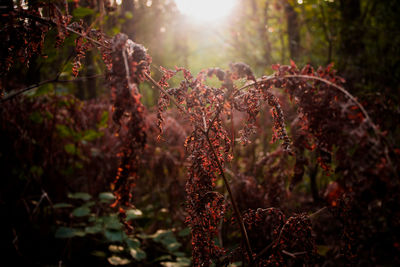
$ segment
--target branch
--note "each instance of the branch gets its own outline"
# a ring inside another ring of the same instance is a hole
[[[93,79],[104,76],[100,74],[99,75],[95,75],[91,76],[77,78],[72,80],[59,80],[58,76],[55,78],[36,83],[25,88],[19,90],[13,93],[9,94],[0,100],[0,103],[3,103],[14,98],[15,97],[23,93],[41,86],[50,83],[69,83],[81,81],[91,79]]]
[[[235,95],[241,91],[252,86],[254,86],[263,83],[263,82],[277,78],[300,78],[307,79],[318,80],[327,84],[333,87],[341,92],[345,95],[356,104],[359,109],[360,109],[369,125],[379,137],[380,133],[380,132],[375,125],[365,109],[352,94],[350,94],[347,90],[342,87],[331,82],[323,78],[313,76],[305,75],[295,74],[293,75],[285,75],[281,77],[277,77],[273,75],[268,76],[263,78],[264,79],[259,79],[255,82],[246,85],[238,89],[234,94]]]
[[[316,218],[320,213],[324,212],[327,208],[326,206],[322,208],[313,213],[308,216],[311,220]]]
[[[366,110],[364,108],[353,95],[350,94],[347,90],[342,87],[335,84],[325,79],[319,77],[304,75],[285,75],[284,78],[301,78],[318,80],[323,82],[337,89],[343,93],[344,94],[357,105],[362,112],[364,116],[369,123],[371,127],[375,130],[376,128],[375,124],[372,121]]]
[[[20,14],[24,17],[31,19],[44,25],[51,26],[56,26],[58,25],[49,19],[46,19],[29,14],[25,12],[21,11]],[[91,42],[107,49],[111,50],[111,48],[100,42],[94,39],[89,37],[85,34],[80,33],[76,31],[68,26],[65,26],[60,24],[59,26],[63,27],[65,29],[70,32],[74,33],[86,39]]]
[[[111,50],[111,48],[102,43],[101,43],[98,41],[94,39],[89,37],[85,34],[80,33],[67,26],[63,28],[65,28],[65,29],[82,37],[93,43],[98,45],[99,46],[103,47],[109,50]]]

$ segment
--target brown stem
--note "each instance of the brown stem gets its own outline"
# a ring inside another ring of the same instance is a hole
[[[65,29],[82,37],[93,43],[110,50],[111,48],[100,42],[94,39],[89,37],[85,34],[80,33],[67,26],[66,28],[65,26]]]
[[[328,209],[326,206],[322,208],[313,213],[308,216],[311,220],[315,218],[321,213],[325,211],[327,209]]]
[[[228,192],[233,208],[235,214],[238,220],[242,236],[245,240],[245,247],[248,254],[249,256],[251,266],[254,262],[252,251],[250,243],[247,232],[244,225],[243,219],[240,212],[236,202],[234,199],[229,183],[226,177],[222,166],[211,141],[207,132],[203,131],[203,133],[205,136],[210,147],[212,153],[216,161],[219,170],[224,181],[225,186]]]
[[[31,19],[44,25],[51,26],[57,26],[56,23],[55,23],[49,19],[41,18],[43,17],[38,17],[28,13],[21,11],[20,14],[24,17]],[[84,38],[93,43],[110,50],[111,48],[100,42],[94,39],[89,37],[85,34],[80,33],[69,27],[60,24],[59,26],[63,27],[65,29],[70,32],[74,33]]]
[[[275,242],[275,240],[272,242],[261,251],[256,255],[256,259],[261,257],[262,256],[272,247]]]
[[[295,254],[294,256],[294,254],[289,252],[285,250],[282,250],[282,253],[287,255],[295,259],[297,258]]]
[[[173,96],[172,96],[161,87],[148,73],[144,72],[144,74],[149,81],[159,90],[167,96],[169,100],[173,102],[177,107],[178,109],[190,117],[190,114],[185,110],[183,106],[178,103]]]

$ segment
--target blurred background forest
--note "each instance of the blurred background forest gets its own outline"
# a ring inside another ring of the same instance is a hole
[[[268,110],[259,113],[256,132],[248,146],[234,145],[234,158],[226,170],[241,210],[278,207],[287,215],[304,212],[310,214],[328,207],[312,220],[316,249],[310,266],[398,266],[400,262],[400,220],[397,163],[400,152],[400,108],[399,104],[400,64],[400,1],[393,0],[237,0],[226,16],[209,21],[206,17],[222,6],[210,2],[203,18],[182,14],[173,0],[67,0],[66,4],[72,20],[102,31],[110,37],[122,32],[135,42],[144,45],[152,58],[151,75],[157,81],[163,76],[159,66],[173,70],[175,66],[187,68],[195,75],[201,70],[212,67],[228,69],[231,62],[246,62],[258,77],[272,74],[272,64],[290,65],[292,59],[300,69],[308,63],[315,68],[333,63],[333,67],[345,81],[343,85],[365,108],[388,142],[392,173],[373,174],[346,180],[348,170],[334,155],[341,148],[333,146],[333,151],[301,150],[302,156],[295,158],[284,154],[278,143],[271,143],[272,123]],[[101,53],[95,49],[87,52],[77,77],[73,75],[76,35],[70,34],[62,45],[56,48],[57,32],[53,29],[46,34],[43,50],[31,56],[28,65],[24,60],[24,53],[16,54],[10,68],[5,72],[6,59],[13,47],[20,45],[29,33],[9,37],[6,26],[7,14],[13,7],[27,9],[42,1],[10,0],[1,5],[0,33],[1,49],[0,85],[3,99],[24,88],[29,90],[0,104],[0,170],[2,182],[0,189],[0,210],[2,221],[0,244],[3,266],[103,266],[114,265],[137,266],[191,266],[191,231],[185,223],[185,187],[188,163],[184,143],[191,130],[189,122],[172,107],[166,113],[164,133],[158,139],[157,114],[158,90],[146,81],[139,85],[141,100],[146,108],[147,142],[140,159],[141,163],[133,195],[135,208],[127,210],[127,219],[132,221],[135,231],[134,237],[126,234],[114,207],[113,182],[118,170],[118,154],[122,145],[116,133],[118,127],[112,121],[112,106]],[[233,214],[227,213],[227,223],[221,223],[217,242],[232,252],[240,242],[240,232],[230,221]],[[285,112],[289,135],[296,134],[296,108],[280,90],[277,95]],[[349,193],[356,204],[351,207],[351,220],[336,209],[344,192]],[[358,165],[358,137],[351,132],[346,137],[356,141],[346,148],[349,154],[354,153],[354,166]],[[238,136],[240,122],[247,118],[238,112],[231,123],[233,139]],[[331,171],[324,170],[320,157],[330,159]],[[287,266],[303,263],[301,259],[289,256]],[[216,186],[221,193],[225,193],[222,181],[218,180]],[[179,85],[179,78],[173,78],[171,87]],[[219,83],[213,78],[209,83],[214,85]],[[236,265],[240,266],[242,259],[236,259]],[[338,123],[335,127],[340,131],[342,126]],[[254,240],[259,233],[252,233]]]

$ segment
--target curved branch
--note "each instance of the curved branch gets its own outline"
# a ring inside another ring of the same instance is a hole
[[[295,74],[293,75],[285,75],[281,77],[279,77],[272,75],[259,79],[255,82],[246,85],[242,87],[235,91],[234,95],[235,95],[239,92],[245,89],[262,83],[263,82],[274,79],[279,78],[301,78],[306,79],[317,80],[325,83],[333,87],[341,92],[354,102],[354,103],[361,111],[369,125],[374,131],[377,135],[380,135],[380,132],[370,117],[365,109],[359,101],[351,94],[345,89],[342,87],[333,83],[326,79],[314,76]]]

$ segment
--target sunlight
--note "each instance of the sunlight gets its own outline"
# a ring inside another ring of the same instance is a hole
[[[225,17],[230,13],[232,9],[236,4],[237,0],[217,0],[219,1],[213,0],[175,0],[177,6],[181,13],[185,15],[198,21],[216,21]]]

